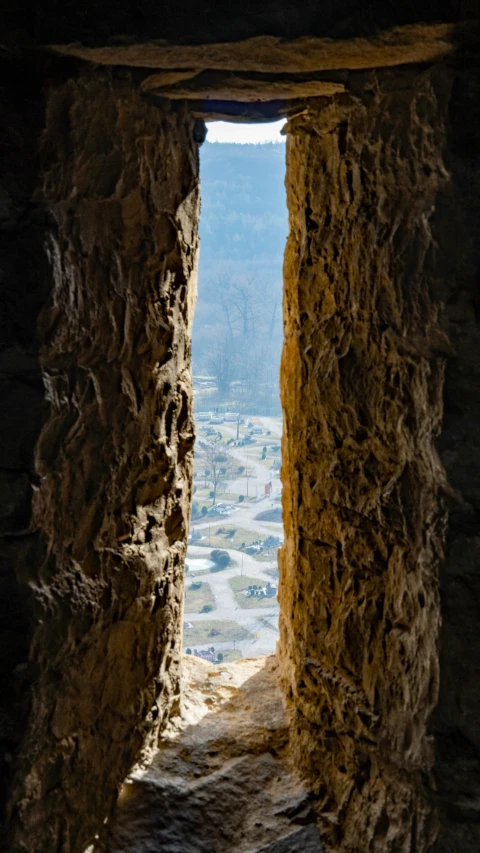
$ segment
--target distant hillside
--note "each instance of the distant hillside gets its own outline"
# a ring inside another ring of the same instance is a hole
[[[253,261],[263,264],[281,264],[287,232],[287,215],[284,184],[285,178],[285,143],[275,143],[256,145],[216,143],[206,142],[200,150],[202,201],[200,228],[201,244],[201,274],[208,273],[210,265],[217,265],[221,261]]]
[[[214,377],[214,396],[204,403],[265,414],[279,411],[278,376],[282,337],[282,267],[287,228],[287,215],[284,184],[285,174],[285,145],[281,143],[256,145],[215,143],[206,142],[200,150],[202,206],[200,224],[200,256],[198,298],[193,331],[193,373]],[[204,395],[201,382],[197,387],[198,395]]]

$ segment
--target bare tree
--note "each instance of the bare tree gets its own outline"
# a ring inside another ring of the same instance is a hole
[[[251,277],[247,279],[239,279],[231,283],[230,288],[230,298],[236,312],[236,319],[240,326],[241,332],[245,341],[253,338],[255,334],[255,328],[257,317],[258,300],[257,296],[255,280]]]
[[[257,281],[252,277],[233,277],[232,273],[227,270],[223,270],[217,276],[213,286],[216,301],[223,315],[231,338],[238,332],[246,341],[254,336],[258,309],[260,304]]]
[[[226,336],[217,337],[212,343],[211,348],[207,358],[207,364],[208,368],[216,379],[218,390],[221,395],[225,395],[229,392],[231,383],[234,377],[236,358],[235,348],[232,341]]]
[[[240,380],[235,389],[235,411],[241,409],[236,399],[241,398],[245,408],[264,407],[264,399],[272,397],[267,384],[273,381],[272,393],[277,393],[278,383],[274,370],[269,369],[278,363],[278,350],[281,344],[281,318],[279,308],[278,282],[271,280],[263,273],[252,275],[239,274],[227,267],[218,272],[211,286],[214,298],[212,302],[212,317],[216,315],[217,325],[212,329],[210,341],[207,335],[203,347],[205,368],[215,377],[219,400],[226,401],[232,393],[234,380]],[[237,439],[240,432],[237,425]]]
[[[219,306],[224,317],[230,338],[233,339],[234,333],[233,325],[235,320],[235,309],[230,297],[232,277],[232,274],[223,269],[217,276],[213,284],[213,291],[216,301]]]
[[[236,467],[236,463],[234,458],[227,448],[223,445],[220,438],[216,437],[211,440],[200,443],[200,456],[202,464],[205,481],[209,481],[212,485],[213,495],[213,506],[216,502],[217,492],[222,488],[227,480],[233,477]]]

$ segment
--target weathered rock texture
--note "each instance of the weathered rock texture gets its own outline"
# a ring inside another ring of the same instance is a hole
[[[7,630],[11,659],[2,659],[10,723],[5,732],[13,768],[7,812],[10,828],[7,850],[35,853],[83,851],[115,801],[118,788],[147,738],[154,736],[178,701],[184,554],[190,502],[193,435],[189,362],[197,251],[198,167],[193,120],[181,106],[157,108],[144,104],[126,75],[87,75],[50,88],[44,109],[40,98],[22,122],[12,108],[6,116],[10,177],[4,184],[3,236],[14,240],[4,267],[8,337],[2,341],[2,377],[12,414],[2,446],[4,570],[2,631]]]
[[[128,65],[133,67],[190,70],[190,78],[202,71],[250,72],[268,74],[296,74],[324,70],[361,69],[436,60],[454,51],[459,41],[478,39],[478,29],[464,24],[409,25],[373,35],[368,38],[318,38],[305,36],[294,40],[269,36],[261,36],[250,39],[216,44],[167,44],[163,39],[139,44],[115,43],[106,46],[92,47],[75,42],[71,44],[52,44],[49,49],[59,54],[108,65]]]
[[[465,19],[478,17],[478,2],[405,2],[288,3],[247,0],[234,15],[231,2],[66,2],[3,5],[2,52],[10,66],[2,77],[0,244],[2,291],[0,490],[2,547],[1,782],[9,825],[7,853],[82,853],[110,811],[125,773],[178,704],[183,557],[190,498],[192,441],[189,341],[197,246],[198,168],[195,144],[205,130],[193,115],[264,120],[289,115],[288,191],[292,230],[286,256],[286,338],[282,377],[285,414],[284,464],[286,544],[282,557],[280,661],[294,722],[290,731],[293,763],[316,789],[326,842],[339,853],[416,853],[478,850],[480,783],[478,554],[479,472],[478,198],[478,76],[473,56],[451,57],[458,44],[478,37]],[[379,73],[346,70],[440,58],[442,66]],[[234,765],[240,786],[255,781],[248,761]],[[86,69],[85,59],[114,65],[130,63],[138,69]],[[206,787],[217,793],[229,777],[211,773]],[[217,748],[212,728],[199,726],[202,739]],[[65,60],[46,52],[52,43],[70,55]],[[310,99],[311,92],[338,93],[334,98]],[[172,826],[182,827],[178,812],[170,810]]]
[[[298,764],[303,766],[321,796],[326,836],[335,851],[425,851],[435,836],[436,822],[424,790],[433,759],[426,726],[438,696],[439,564],[442,557],[445,515],[440,494],[446,478],[434,444],[441,427],[444,362],[450,346],[439,316],[446,272],[438,260],[431,222],[437,200],[450,180],[444,162],[447,108],[451,92],[451,77],[443,68],[359,75],[357,94],[337,98],[291,123],[287,152],[287,187],[291,230],[285,260],[285,342],[282,371],[282,389],[285,420],[283,477],[286,542],[281,561],[281,628],[280,657],[296,717],[292,733]]]
[[[437,264],[444,272],[444,320],[448,327],[453,352],[446,365],[442,432],[437,444],[450,486],[446,555],[440,574],[442,622],[440,652],[440,697],[430,726],[436,742],[435,781],[441,829],[434,853],[450,853],[455,850],[471,853],[480,849],[480,531],[480,291],[480,110],[480,68],[476,57],[466,56],[457,72],[449,110],[449,143],[445,161],[452,178],[437,201],[433,222],[437,237]]]
[[[160,97],[166,97],[172,100],[179,99],[215,99],[246,103],[253,101],[269,102],[275,100],[284,100],[333,95],[344,91],[344,84],[340,81],[325,79],[325,75],[307,75],[304,79],[303,75],[283,76],[279,75],[275,78],[254,74],[246,75],[230,73],[210,73],[196,75],[191,71],[191,79],[167,84],[168,72],[148,76],[142,85],[142,89],[153,92]]]
[[[322,853],[312,794],[288,764],[288,721],[283,694],[277,682],[277,666],[274,658],[263,658],[213,666],[192,656],[184,658],[183,716],[173,718],[164,734],[160,749],[146,768],[135,774],[123,787],[106,844],[107,853],[148,853],[154,849],[168,853]]]
[[[126,65],[138,68],[138,74],[146,74],[141,85],[143,90],[164,98],[189,99],[192,112],[210,119],[240,117],[245,121],[260,121],[300,112],[305,106],[305,99],[334,95],[343,91],[349,70],[383,67],[430,61],[446,57],[457,50],[459,43],[479,43],[480,29],[474,21],[460,23],[408,25],[373,34],[369,37],[339,38],[304,36],[295,40],[263,35],[244,40],[214,44],[171,44],[162,39],[131,43],[124,38],[99,47],[79,43],[50,45],[48,49],[57,54],[107,65]],[[152,75],[151,69],[162,69]]]

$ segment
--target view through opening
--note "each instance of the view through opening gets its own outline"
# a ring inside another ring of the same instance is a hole
[[[247,125],[218,122],[209,124],[208,137],[200,152],[202,204],[200,223],[200,255],[198,295],[193,331],[193,374],[196,433],[193,506],[187,555],[184,621],[184,650],[214,663],[274,653],[278,636],[277,549],[283,541],[280,474],[282,421],[279,394],[279,370],[282,341],[282,267],[287,228],[287,212],[285,194],[285,145],[279,129],[283,123]]]

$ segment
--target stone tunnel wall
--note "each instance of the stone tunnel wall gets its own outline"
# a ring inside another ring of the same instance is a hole
[[[394,853],[426,850],[436,835],[437,823],[428,792],[433,752],[426,728],[439,691],[438,637],[440,622],[438,567],[442,558],[446,515],[444,506],[445,474],[434,443],[442,425],[442,398],[445,358],[451,352],[441,313],[446,274],[432,223],[436,202],[450,184],[444,160],[452,75],[444,68],[361,74],[349,79],[350,94],[319,105],[290,123],[287,153],[287,188],[291,230],[285,259],[285,342],[282,367],[282,390],[285,419],[283,476],[286,543],[280,559],[281,655],[285,682],[295,711],[292,738],[295,759],[318,790],[325,837],[334,851]]]
[[[2,421],[2,633],[11,654],[2,660],[4,779],[9,786],[7,851],[82,853],[114,803],[119,786],[145,742],[160,727],[178,700],[184,558],[190,503],[193,441],[190,376],[190,329],[196,290],[198,163],[193,121],[182,105],[150,107],[133,90],[128,73],[84,73],[66,83],[51,82],[45,105],[32,69],[29,100],[18,79],[4,94],[4,145],[8,158],[2,205],[3,318],[7,332],[1,354],[2,384],[11,417]]]
[[[451,179],[437,200],[433,222],[437,243],[437,267],[443,271],[444,322],[448,329],[452,350],[446,366],[444,396],[444,418],[438,447],[448,478],[449,523],[447,530],[445,556],[440,573],[442,625],[440,637],[440,696],[430,727],[436,743],[435,792],[442,827],[433,853],[476,853],[480,848],[480,460],[480,67],[477,56],[465,54],[457,64],[448,117],[449,142],[445,160]]]
[[[281,568],[281,653],[284,681],[295,711],[293,761],[307,773],[319,794],[325,838],[336,851],[395,853],[425,850],[438,832],[433,802],[440,803],[442,829],[435,850],[478,850],[476,793],[479,783],[476,574],[478,495],[472,478],[477,469],[478,292],[478,239],[475,161],[479,137],[464,117],[475,105],[475,84],[445,67],[350,75],[347,95],[314,103],[289,125],[288,184],[291,230],[286,259],[286,340],[283,360],[285,548]],[[68,83],[51,81],[45,109],[41,70],[26,77],[24,66],[3,88],[2,190],[0,216],[3,327],[0,385],[10,416],[1,423],[2,642],[1,698],[2,782],[10,787],[8,853],[83,853],[146,739],[154,735],[178,699],[182,571],[189,503],[193,431],[190,406],[189,341],[197,249],[198,169],[194,122],[182,104],[149,106],[134,92],[128,71],[74,74]],[[427,729],[438,696],[439,566],[443,556],[446,503],[451,508],[441,586],[443,618],[439,705]],[[434,771],[430,731],[438,741]],[[442,392],[446,359],[445,414],[442,422]]]

